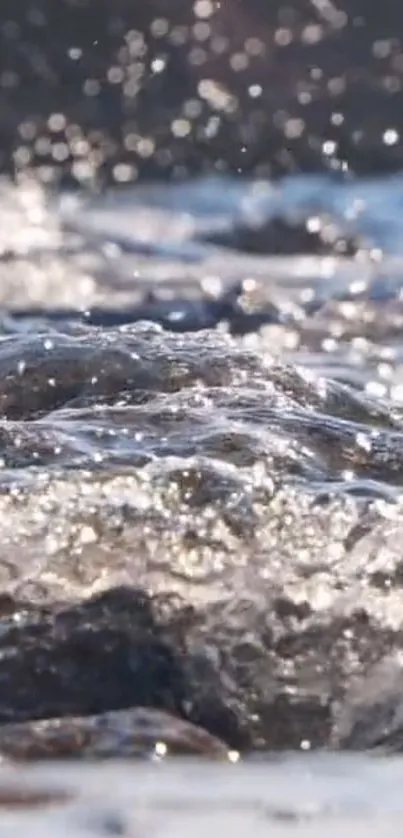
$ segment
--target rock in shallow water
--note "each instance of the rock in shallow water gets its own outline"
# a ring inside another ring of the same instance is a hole
[[[398,494],[403,456],[400,413],[337,383],[318,380],[215,333],[175,336],[145,324],[104,333],[84,326],[70,333],[10,337],[0,345],[0,394],[3,468],[0,483],[0,582],[2,591],[0,633],[0,723],[15,723],[64,717],[92,716],[139,706],[155,708],[202,727],[234,749],[324,746],[330,741],[335,703],[344,701],[351,682],[391,650],[400,650],[403,606],[399,573],[402,512]],[[392,501],[384,499],[387,484]]]
[[[2,756],[17,760],[28,760],[76,758],[102,758],[152,756],[162,758],[168,755],[195,755],[226,759],[230,756],[225,744],[203,730],[161,711],[149,708],[136,708],[106,713],[96,716],[70,717],[4,726],[0,728],[0,752]]]
[[[366,671],[352,680],[344,702],[334,708],[334,721],[331,742],[334,747],[355,750],[364,750],[375,749],[382,753],[399,752],[403,751],[403,659],[401,651],[396,650],[386,655]]]
[[[398,591],[380,592],[362,566],[351,560],[350,536],[360,518],[360,503],[341,499],[319,504],[300,492],[276,492],[272,499],[256,487],[252,504],[256,520],[244,525],[241,511],[231,522],[230,511],[220,505],[220,484],[205,485],[204,496],[172,481],[172,472],[165,489],[135,483],[132,478],[108,480],[96,490],[89,475],[37,487],[30,500],[13,498],[14,516],[9,522],[14,534],[12,575],[8,587],[26,595],[26,604],[5,600],[0,641],[1,721],[92,713],[139,704],[160,707],[201,725],[236,748],[263,747],[295,747],[308,740],[313,746],[327,743],[332,721],[332,702],[341,698],[353,677],[399,642],[399,617],[392,625],[390,608],[401,599]],[[69,606],[56,603],[68,595],[73,599]],[[90,592],[102,588],[106,591],[87,598]],[[112,587],[126,579],[127,587]],[[8,535],[3,533],[2,556]]]

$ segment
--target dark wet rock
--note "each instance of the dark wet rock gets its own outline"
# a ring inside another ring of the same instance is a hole
[[[140,324],[107,331],[82,326],[70,334],[46,332],[40,335],[14,335],[3,342],[0,355],[0,410],[6,421],[0,429],[0,451],[4,465],[16,468],[26,465],[94,464],[108,460],[142,466],[151,459],[177,455],[219,457],[234,465],[251,465],[264,456],[291,473],[310,474],[310,467],[325,476],[340,477],[345,468],[354,468],[357,477],[382,479],[387,476],[399,483],[402,460],[402,420],[398,412],[337,382],[315,380],[289,366],[276,362],[270,355],[263,359],[226,338],[206,332],[194,336],[170,335],[157,326]],[[287,445],[279,442],[288,435]]]
[[[72,796],[67,789],[35,788],[32,784],[30,788],[21,783],[9,784],[2,783],[0,787],[0,810],[6,810],[15,809],[19,810],[30,809],[41,809],[60,804],[64,804],[70,800]]]
[[[85,602],[66,608],[17,606],[13,618],[3,624],[3,649],[7,662],[2,673],[4,689],[0,720],[46,719],[61,716],[102,714],[109,710],[137,706],[125,713],[81,721],[68,719],[60,732],[60,722],[43,727],[43,751],[55,749],[54,756],[78,753],[81,745],[87,756],[108,748],[102,737],[109,739],[110,755],[129,754],[152,747],[152,741],[164,741],[171,750],[222,754],[224,746],[203,732],[172,718],[172,714],[207,723],[211,733],[215,730],[230,744],[246,744],[246,731],[241,734],[240,721],[219,690],[219,676],[203,657],[192,660],[186,645],[186,625],[193,622],[191,604],[182,603],[168,594],[153,601],[145,591],[128,588],[109,589]],[[16,733],[15,754],[24,747],[40,756],[42,726],[37,727],[5,728],[4,750],[10,750]],[[198,677],[208,678],[208,691],[203,698],[197,694],[202,688]],[[31,589],[31,596],[41,596],[41,582],[39,578]],[[171,716],[139,709],[142,705],[167,711]],[[57,753],[57,729],[61,734]]]
[[[170,755],[197,755],[228,760],[228,750],[224,744],[205,731],[164,712],[149,708],[136,708],[106,713],[99,716],[70,717],[11,725],[0,726],[0,752],[3,757],[18,760],[83,759],[139,757],[154,755],[160,758]]]
[[[350,256],[355,255],[360,246],[359,239],[348,232],[344,234],[331,219],[316,219],[319,229],[309,230],[309,218],[295,221],[279,217],[275,217],[257,225],[246,222],[236,224],[231,230],[209,234],[204,237],[206,241],[249,253],[262,254],[284,255],[314,253],[318,255],[335,254]]]
[[[83,406],[95,399],[115,400],[120,396],[140,403],[157,392],[174,393],[196,383],[202,383],[208,387],[221,387],[236,381],[242,374],[242,368],[251,372],[260,366],[259,359],[252,353],[239,349],[229,355],[222,351],[226,345],[225,340],[213,337],[213,344],[199,340],[193,344],[186,338],[173,339],[172,352],[162,336],[162,329],[158,325],[144,324],[136,328],[129,327],[107,332],[83,328],[72,336],[53,333],[10,337],[2,345],[1,358],[0,413],[8,419],[34,418],[65,405],[74,403],[76,407]],[[211,355],[215,339],[217,348],[213,365]]]
[[[343,702],[334,707],[334,721],[331,741],[334,747],[353,750],[376,750],[382,753],[394,753],[401,752],[403,748],[403,662],[401,653],[389,653],[375,665],[353,681]]]
[[[202,297],[196,300],[179,298],[175,296],[169,300],[165,300],[152,293],[148,293],[143,301],[136,306],[118,309],[102,308],[92,308],[82,311],[76,309],[32,308],[6,311],[3,318],[3,331],[7,334],[14,334],[16,324],[24,323],[31,325],[37,321],[41,322],[44,327],[54,325],[62,326],[77,322],[88,325],[105,328],[116,328],[122,325],[146,321],[158,324],[168,331],[182,333],[200,331],[213,328],[222,323],[228,324],[230,332],[234,334],[244,334],[257,331],[264,325],[283,322],[285,318],[275,305],[269,304],[255,312],[246,311],[240,303],[243,288],[242,283],[238,283],[216,298]]]
[[[134,308],[127,307],[123,309],[93,308],[84,311],[64,309],[19,309],[6,312],[6,316],[14,320],[23,320],[30,321],[38,319],[50,323],[64,323],[78,321],[89,325],[107,328],[115,328],[121,325],[144,321],[153,322],[172,332],[190,332],[213,328],[221,322],[231,321],[237,309],[236,302],[242,291],[242,284],[237,284],[216,299],[202,298],[198,300],[175,298],[171,300],[164,300],[151,292],[146,295],[145,299]]]
[[[168,638],[164,638],[162,626],[156,622],[151,602],[145,593],[121,589],[105,593],[76,608],[53,611],[49,608],[16,610],[3,637],[9,650],[11,670],[7,667],[8,675],[14,679],[15,700],[13,709],[7,698],[0,713],[4,721],[8,718],[40,718],[78,713],[96,714],[106,709],[130,706],[134,698],[137,703],[179,711],[182,702],[183,682],[180,664]],[[17,637],[22,653],[15,658],[11,648]]]

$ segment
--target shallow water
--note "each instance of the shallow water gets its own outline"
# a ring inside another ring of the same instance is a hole
[[[224,769],[181,761],[158,765],[138,766],[115,762],[109,765],[66,766],[57,764],[49,768],[36,768],[34,776],[29,769],[9,770],[0,774],[10,797],[17,787],[26,801],[2,807],[0,835],[22,835],[28,827],[30,835],[85,836],[137,835],[174,836],[178,838],[187,835],[204,836],[207,832],[215,838],[228,828],[238,838],[250,835],[280,838],[327,835],[338,836],[351,831],[360,836],[394,836],[399,834],[403,817],[400,791],[402,775],[401,759],[379,761],[372,759],[320,756],[313,758],[289,757]],[[49,796],[46,805],[36,809],[29,799],[44,797],[45,793]]]
[[[401,542],[403,534],[403,255],[402,176],[371,182],[300,176],[275,183],[211,178],[179,185],[144,186],[85,199],[72,194],[48,195],[33,181],[0,185],[0,517],[0,679],[0,728],[0,752],[20,757],[28,743],[34,755],[43,740],[34,719],[67,719],[44,728],[52,757],[159,755],[183,748],[208,753],[213,740],[186,739],[175,718],[198,725],[235,751],[312,750],[316,748],[401,750],[403,726],[403,608]],[[230,804],[210,817],[209,831],[233,827],[234,803],[243,787],[252,802],[236,834],[245,835],[258,787],[295,805],[303,778],[314,776],[314,806],[323,769],[333,803],[357,786],[360,805],[353,828],[379,829],[368,815],[382,803],[382,834],[400,818],[400,762],[310,755],[309,760],[193,769],[207,774],[203,794],[223,787],[231,775]],[[119,715],[110,726],[106,712],[141,706],[168,711],[166,726],[144,733],[136,718]],[[30,820],[30,832],[85,835],[87,827],[56,813]],[[193,795],[198,782],[172,759],[149,771],[163,771],[169,799],[177,787],[186,805],[185,777]],[[288,821],[252,824],[256,834],[315,833],[316,825]],[[82,786],[104,795],[111,767],[83,768]],[[114,767],[113,784],[131,796],[138,767]],[[164,825],[164,835],[204,829],[198,816]],[[344,801],[336,818],[325,821],[328,834],[340,834],[352,812]],[[24,829],[25,815],[10,815],[7,836]],[[137,825],[121,829],[97,834],[136,834]],[[64,771],[82,775],[67,767],[51,771],[64,785]]]

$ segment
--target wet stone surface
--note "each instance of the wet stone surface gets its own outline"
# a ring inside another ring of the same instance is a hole
[[[299,747],[306,739],[313,747],[329,743],[334,702],[343,698],[348,682],[393,647],[400,649],[400,585],[392,582],[400,561],[396,534],[401,526],[397,491],[401,480],[401,418],[343,385],[310,380],[293,367],[239,346],[233,339],[209,333],[176,336],[151,325],[137,325],[104,332],[85,327],[74,336],[9,338],[3,344],[0,402],[4,417],[0,552],[6,611],[0,636],[1,716],[3,722],[99,713],[135,706],[157,707],[197,724],[236,749]],[[365,490],[365,481],[380,485],[387,475],[396,492],[393,502]],[[342,487],[348,469],[354,470],[357,489]],[[389,555],[385,584],[378,574]]]
[[[230,753],[221,742],[195,726],[181,721],[166,713],[149,708],[136,708],[105,713],[99,716],[72,717],[2,726],[0,749],[3,756],[15,760],[44,760],[74,758],[95,759],[145,757],[157,757],[185,755],[198,755],[225,760],[230,758]]]

